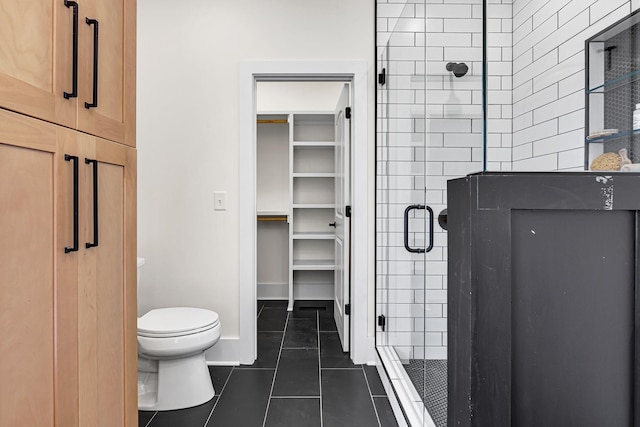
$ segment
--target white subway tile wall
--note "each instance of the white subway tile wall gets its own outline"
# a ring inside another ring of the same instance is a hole
[[[435,223],[434,250],[426,256],[408,253],[403,247],[403,212],[407,205],[428,203],[437,215],[446,205],[446,180],[482,170],[482,0],[377,0],[377,55],[380,69],[385,68],[387,84],[377,88],[377,241],[376,310],[387,317],[386,334],[377,329],[377,343],[384,345],[394,345],[401,358],[446,358],[446,270],[447,234]],[[640,0],[487,0],[487,170],[510,171],[582,170],[584,166],[584,40],[640,7]],[[409,240],[413,246],[425,245],[425,217],[420,213],[411,216]],[[470,69],[463,78],[453,77],[445,68],[448,62],[465,62]]]
[[[640,6],[637,1],[618,0],[513,0],[513,149],[512,154],[513,170],[541,171],[554,170],[584,170],[584,115],[585,63],[584,44],[586,39],[626,16]]]
[[[428,203],[436,216],[446,207],[446,180],[483,170],[482,125],[482,0],[426,0],[401,2],[378,0],[377,33],[379,70],[386,69],[386,85],[378,85],[377,182],[377,249],[377,313],[385,315],[387,321],[385,334],[378,328],[377,343],[394,346],[402,359],[421,358],[446,359],[447,308],[447,235],[435,222],[434,249],[425,255],[409,253],[403,246],[403,212],[408,205]],[[488,158],[493,170],[511,170],[512,118],[513,114],[511,65],[512,57],[512,0],[491,0],[488,5],[488,46],[489,69],[493,76],[488,88],[488,111],[490,116]],[[409,222],[409,242],[414,247],[426,247],[424,211],[414,211]],[[468,67],[467,75],[458,78],[445,69],[449,62],[464,62]]]

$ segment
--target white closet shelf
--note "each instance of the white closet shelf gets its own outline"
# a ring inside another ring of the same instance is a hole
[[[309,148],[330,147],[335,147],[335,142],[333,141],[294,141],[293,140],[292,145],[297,148]]]
[[[335,209],[335,204],[294,204],[291,206],[295,209]]]
[[[293,270],[313,270],[317,271],[322,270],[335,270],[335,260],[310,260],[306,259],[302,260],[293,259]]]
[[[257,212],[257,216],[287,216],[289,215],[289,211],[279,211],[281,210],[266,211],[258,210]]]
[[[316,240],[335,240],[335,234],[331,232],[296,232],[298,233],[293,233],[292,237],[293,239]]]
[[[316,172],[295,172],[292,174],[293,178],[335,178],[337,173]]]

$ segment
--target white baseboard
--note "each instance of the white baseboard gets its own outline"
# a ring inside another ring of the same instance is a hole
[[[261,283],[256,286],[257,300],[288,300],[288,283]]]
[[[294,284],[294,299],[299,300],[333,300],[334,288],[333,283],[301,283],[299,284]],[[257,284],[257,299],[262,300],[288,300],[288,284],[270,283]]]
[[[214,365],[235,366],[240,365],[240,342],[239,338],[225,338],[223,337],[211,348],[205,352],[205,358],[207,365]]]
[[[294,284],[294,299],[299,300],[333,300],[334,294],[334,287],[333,283],[303,283],[299,284]]]

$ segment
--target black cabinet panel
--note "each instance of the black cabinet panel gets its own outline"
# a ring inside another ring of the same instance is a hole
[[[610,426],[631,426],[633,381],[633,337],[635,229],[634,213],[629,211],[511,210],[512,266],[512,424],[519,427]]]
[[[638,211],[640,207],[640,177],[636,174],[615,174],[603,176],[592,173],[482,173],[448,182],[449,259],[448,300],[449,388],[449,426],[579,427],[604,426],[640,426],[639,358],[638,263]]]

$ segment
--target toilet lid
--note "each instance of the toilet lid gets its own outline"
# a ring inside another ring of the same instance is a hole
[[[137,320],[137,329],[139,334],[152,336],[184,335],[190,332],[197,332],[203,330],[209,329],[217,325],[219,321],[218,314],[213,311],[204,309],[188,307],[175,307],[171,308],[164,308],[151,310]]]

